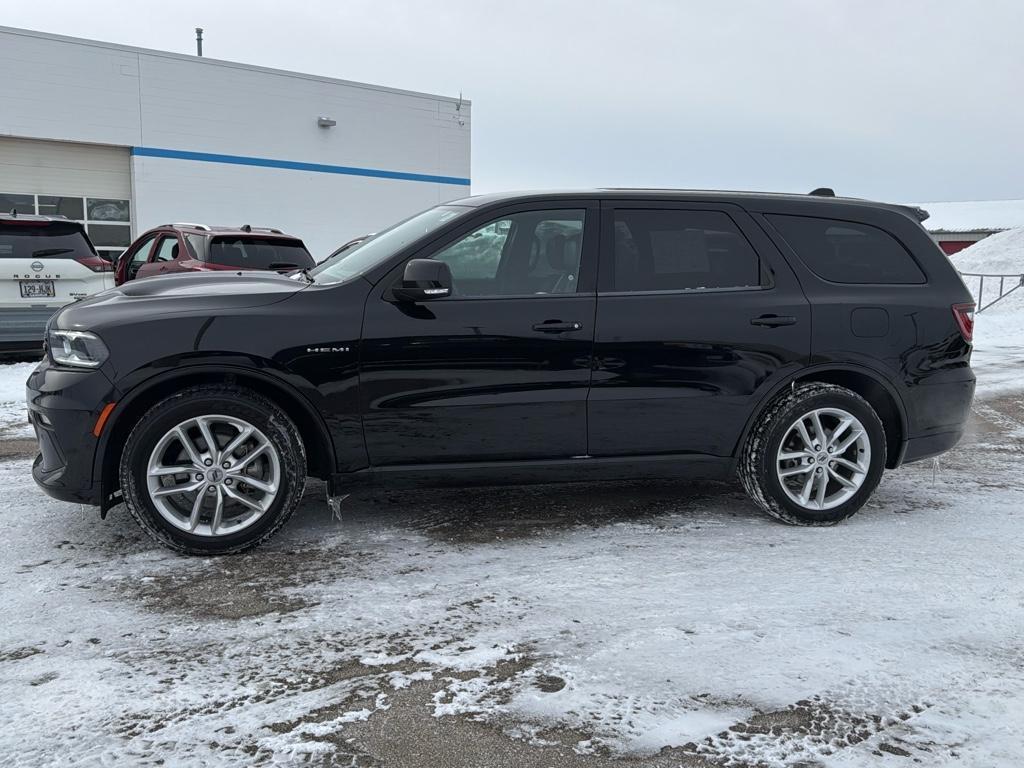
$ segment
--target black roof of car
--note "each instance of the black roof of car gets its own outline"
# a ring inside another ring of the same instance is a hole
[[[481,206],[503,202],[529,202],[534,200],[606,198],[647,200],[652,199],[703,202],[734,202],[797,203],[801,205],[829,207],[837,205],[848,205],[890,209],[912,217],[919,222],[928,219],[928,212],[917,207],[835,195],[829,188],[819,188],[808,194],[747,191],[676,189],[670,188],[608,188],[521,191],[487,194],[450,201],[450,205]]]

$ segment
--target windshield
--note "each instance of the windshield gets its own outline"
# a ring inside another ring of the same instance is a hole
[[[362,274],[385,262],[413,241],[436,230],[473,209],[459,206],[439,206],[418,214],[367,240],[355,248],[336,254],[309,272],[317,283],[341,282]]]
[[[11,224],[6,223],[0,224],[0,259],[68,258],[75,259],[96,255],[80,224],[59,222],[45,223],[34,222]]]

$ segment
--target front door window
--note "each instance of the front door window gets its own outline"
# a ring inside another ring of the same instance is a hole
[[[576,292],[580,273],[585,210],[550,210],[519,213],[500,218],[479,227],[437,253],[432,257],[448,264],[451,269],[456,297],[521,296],[543,294],[571,294]]]

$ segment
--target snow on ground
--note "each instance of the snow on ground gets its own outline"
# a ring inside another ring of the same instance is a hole
[[[27,423],[25,404],[25,381],[37,363],[16,363],[12,364],[0,364],[0,439],[32,437],[32,427]]]
[[[764,518],[733,485],[627,485],[362,495],[347,503],[342,521],[331,520],[314,485],[295,522],[272,544],[249,555],[207,560],[174,556],[147,541],[120,507],[102,524],[94,512],[44,498],[33,486],[25,459],[0,464],[4,620],[0,632],[0,752],[13,765],[152,764],[172,757],[175,765],[246,765],[308,757],[365,764],[394,745],[374,740],[375,722],[432,715],[419,746],[447,722],[508,734],[555,764],[554,753],[599,766],[607,754],[646,757],[650,765],[679,764],[686,755],[713,765],[904,765],[903,752],[931,766],[1017,766],[1024,737],[1024,585],[1018,568],[1024,553],[1024,479],[1019,471],[1022,446],[984,423],[970,443],[944,461],[941,472],[920,464],[887,475],[875,500],[846,525],[816,530],[785,527]]]
[[[629,485],[365,495],[347,502],[343,522],[330,519],[313,485],[296,520],[273,544],[247,556],[209,560],[180,558],[153,546],[119,508],[102,524],[93,512],[45,498],[30,482],[27,459],[0,463],[3,617],[0,636],[0,763],[31,765],[104,763],[238,765],[305,760],[370,763],[402,739],[375,737],[375,722],[413,720],[407,752],[458,745],[460,755],[482,738],[478,731],[437,734],[446,722],[504,733],[556,764],[605,765],[605,754],[647,757],[644,764],[665,765],[706,757],[708,765],[903,765],[909,755],[931,766],[1016,766],[1024,738],[1024,661],[1018,639],[1024,620],[1024,584],[1019,577],[1024,503],[1020,440],[1008,440],[999,423],[982,422],[969,442],[943,461],[940,472],[919,464],[888,475],[872,504],[844,526],[819,531],[782,527],[760,516],[734,486]],[[1020,393],[993,403],[1020,425]]]

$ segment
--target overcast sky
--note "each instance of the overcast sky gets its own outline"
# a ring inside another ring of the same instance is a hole
[[[0,24],[185,53],[194,53],[194,26],[204,26],[206,56],[453,96],[462,91],[473,103],[473,192],[568,186],[653,186],[807,191],[823,184],[843,194],[904,201],[1024,198],[1024,0],[631,0],[290,0],[189,0],[107,3],[55,0],[42,3],[2,0]]]

